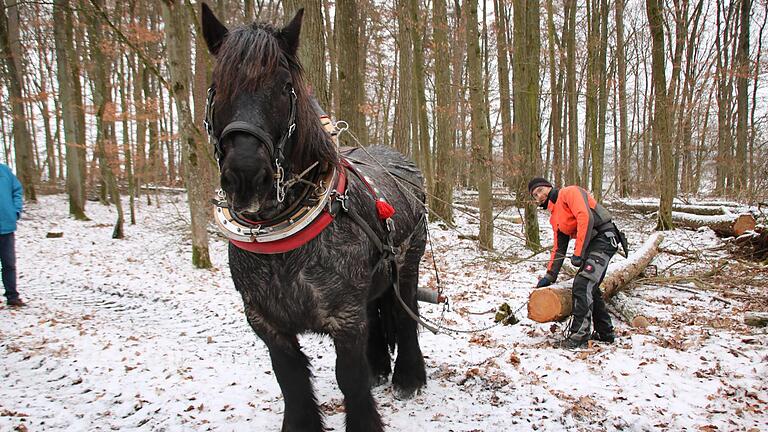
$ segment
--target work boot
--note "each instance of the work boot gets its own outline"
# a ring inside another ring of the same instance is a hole
[[[569,337],[562,340],[556,343],[556,347],[568,350],[575,350],[584,347],[589,340],[578,341],[580,340],[573,339]]]
[[[610,344],[614,343],[615,339],[615,335],[612,331],[608,333],[601,333],[594,331],[591,336],[591,339]]]
[[[16,298],[14,299],[8,299],[7,301],[7,305],[11,307],[20,307],[25,306],[25,304],[20,298]]]

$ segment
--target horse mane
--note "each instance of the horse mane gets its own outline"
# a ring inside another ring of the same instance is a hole
[[[304,78],[304,72],[297,55],[291,55],[282,49],[278,39],[279,31],[269,24],[263,23],[255,23],[237,27],[229,31],[218,52],[213,72],[213,77],[216,84],[216,104],[226,105],[234,102],[235,95],[256,90],[274,77],[280,67],[286,67],[291,74],[296,97],[296,129],[293,136],[294,144],[288,156],[296,168],[303,170],[317,160],[321,166],[338,166],[338,153],[335,146],[321,125],[318,115],[312,107],[310,100],[312,96]]]

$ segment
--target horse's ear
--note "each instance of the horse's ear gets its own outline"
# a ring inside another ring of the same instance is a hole
[[[280,38],[285,44],[286,52],[291,55],[295,55],[299,45],[300,34],[304,12],[304,8],[300,8],[297,12],[293,19],[284,27],[280,31]]]
[[[217,54],[222,42],[229,32],[225,25],[220,22],[207,4],[203,2],[201,3],[202,15],[202,27],[203,35],[209,50],[214,56]]]

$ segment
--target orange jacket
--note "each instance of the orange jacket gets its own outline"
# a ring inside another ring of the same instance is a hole
[[[586,258],[587,249],[595,227],[610,220],[610,214],[583,188],[573,185],[558,190],[554,188],[550,196],[550,200],[548,204],[548,209],[551,213],[550,221],[554,234],[554,244],[547,269],[547,273],[552,281],[556,280],[571,238],[576,238],[574,254]]]

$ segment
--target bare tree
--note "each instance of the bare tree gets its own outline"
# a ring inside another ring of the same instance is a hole
[[[490,152],[490,136],[487,123],[487,107],[483,93],[483,84],[481,64],[480,64],[482,56],[477,26],[478,22],[477,0],[467,0],[464,4],[466,19],[467,63],[471,111],[472,149],[472,162],[475,168],[473,171],[476,175],[476,182],[479,194],[480,218],[480,232],[479,239],[481,247],[488,249],[493,249],[493,221],[491,191],[492,176],[491,178],[492,162]]]
[[[540,43],[539,4],[538,0],[514,0],[514,37],[513,41],[515,54],[513,83],[514,101],[514,122],[515,142],[520,151],[522,168],[517,184],[518,205],[522,204],[525,209],[526,246],[532,249],[541,248],[536,206],[532,200],[522,198],[527,196],[527,182],[532,176],[541,175],[541,158],[539,128],[539,67]]]
[[[34,182],[37,177],[34,169],[33,158],[32,139],[26,121],[27,117],[24,101],[22,76],[17,66],[18,62],[11,47],[11,40],[19,40],[19,29],[9,25],[9,20],[6,14],[8,7],[5,0],[0,0],[0,48],[2,52],[5,68],[5,74],[9,84],[9,94],[13,119],[13,131],[14,147],[16,158],[16,173],[23,187],[25,198],[30,201],[36,201],[36,191]],[[15,3],[12,7],[16,7]]]

